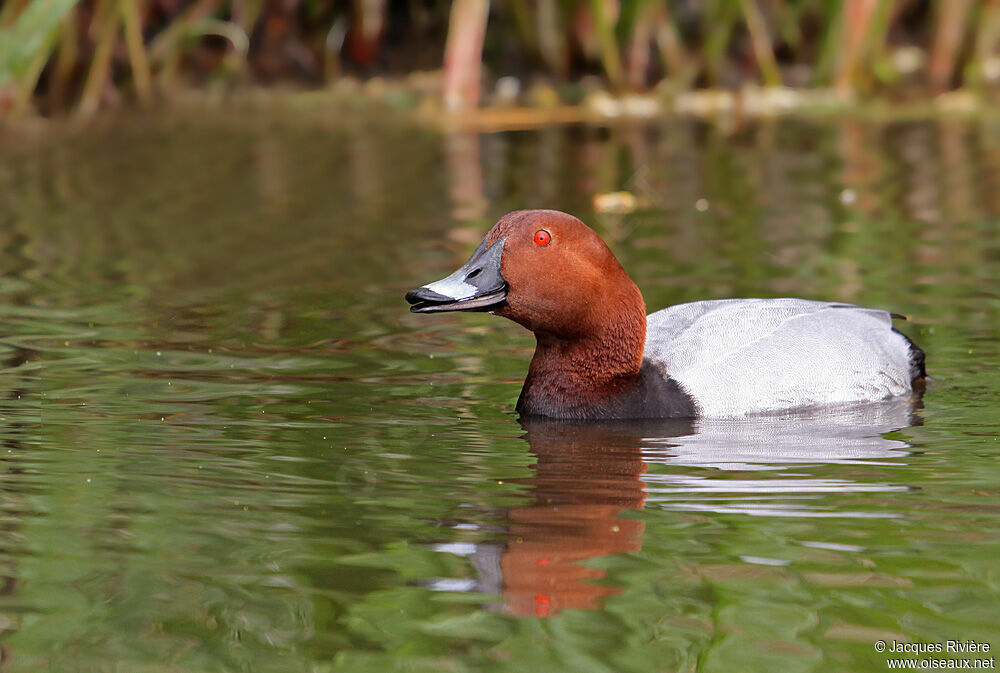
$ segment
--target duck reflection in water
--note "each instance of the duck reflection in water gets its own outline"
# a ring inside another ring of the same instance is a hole
[[[642,476],[648,465],[643,461],[640,430],[635,423],[570,423],[542,419],[522,421],[531,450],[537,457],[534,476],[521,482],[532,487],[533,504],[510,509],[507,517],[509,542],[499,560],[505,606],[514,614],[546,616],[566,608],[599,608],[601,599],[620,590],[599,582],[605,571],[582,564],[589,559],[640,550],[645,523],[638,519],[620,516],[623,511],[641,509],[646,495]],[[658,435],[688,434],[694,429],[691,421],[656,422]]]
[[[625,514],[629,510],[652,509],[774,516],[827,516],[831,512],[810,506],[806,496],[818,494],[906,490],[902,485],[803,475],[809,465],[890,464],[909,455],[909,444],[883,434],[919,424],[919,398],[903,400],[760,417],[657,421],[579,422],[533,419],[521,420],[531,452],[537,457],[533,476],[519,481],[530,488],[531,504],[510,508],[505,515],[505,543],[480,543],[465,552],[479,576],[467,589],[502,595],[501,609],[523,616],[552,616],[564,609],[600,609],[604,599],[622,590],[607,581],[605,571],[585,562],[592,559],[641,550],[647,517]],[[733,470],[761,476],[732,479]],[[853,516],[853,512],[837,511],[836,516]],[[658,466],[654,473],[646,473],[651,464]]]

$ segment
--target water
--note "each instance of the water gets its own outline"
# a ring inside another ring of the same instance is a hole
[[[337,121],[220,115],[215,118],[125,119],[81,130],[55,125],[24,137],[7,136],[0,151],[0,433],[0,637],[4,671],[886,671],[875,641],[973,639],[1000,647],[998,632],[1000,313],[1000,126],[990,123],[762,122],[733,128],[686,122],[446,135],[393,120]],[[486,315],[411,316],[401,294],[453,270],[500,214],[513,208],[545,206],[572,211],[601,231],[642,289],[650,310],[697,298],[788,295],[856,302],[907,314],[901,327],[925,349],[934,382],[923,400],[757,419],[589,426],[518,421],[512,410],[533,342],[517,325]],[[592,195],[625,188],[637,195],[641,208],[632,215],[594,214]]]

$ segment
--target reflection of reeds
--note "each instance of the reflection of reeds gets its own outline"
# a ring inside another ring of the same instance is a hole
[[[1000,0],[937,0],[865,0],[776,2],[772,0],[708,0],[696,3],[667,0],[518,0],[496,4],[485,0],[433,0],[405,11],[383,0],[330,3],[295,0],[280,3],[257,0],[195,0],[176,4],[149,0],[9,0],[0,6],[0,111],[19,112],[35,100],[43,110],[74,106],[85,115],[123,94],[142,102],[172,95],[184,84],[249,78],[259,82],[291,81],[309,85],[346,75],[369,75],[383,68],[395,73],[443,67],[443,97],[450,108],[478,105],[484,76],[533,73],[557,80],[600,73],[612,89],[642,91],[668,80],[672,91],[697,84],[731,87],[754,81],[772,87],[784,82],[829,85],[848,94],[907,77],[938,93],[967,83],[979,86],[1000,81]]]

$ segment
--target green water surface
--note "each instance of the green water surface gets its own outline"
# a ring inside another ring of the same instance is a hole
[[[603,672],[888,670],[875,642],[973,639],[1000,648],[1000,410],[1000,126],[993,122],[765,121],[737,127],[680,121],[477,134],[448,134],[390,121],[329,122],[221,115],[208,119],[123,119],[82,129],[55,123],[0,143],[0,640],[3,671],[317,671],[474,671]],[[863,303],[910,316],[900,327],[926,350],[932,382],[924,400],[762,419],[600,426],[518,422],[513,407],[533,344],[528,332],[489,314],[411,316],[401,296],[407,289],[451,273],[501,213],[521,207],[557,207],[580,216],[604,236],[644,293],[649,310],[688,300],[741,296],[792,296]],[[592,196],[625,188],[639,199],[634,214],[595,214]]]

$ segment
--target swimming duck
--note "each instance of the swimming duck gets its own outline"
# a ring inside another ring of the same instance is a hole
[[[791,298],[706,300],[677,305],[647,315],[642,294],[602,239],[578,218],[554,210],[522,210],[503,215],[464,265],[447,277],[407,292],[412,312],[486,311],[512,320],[536,334],[537,345],[516,408],[521,415],[573,419],[602,419],[726,417],[840,403],[868,402],[909,394],[925,379],[924,352],[892,326],[892,313],[848,304]]]

